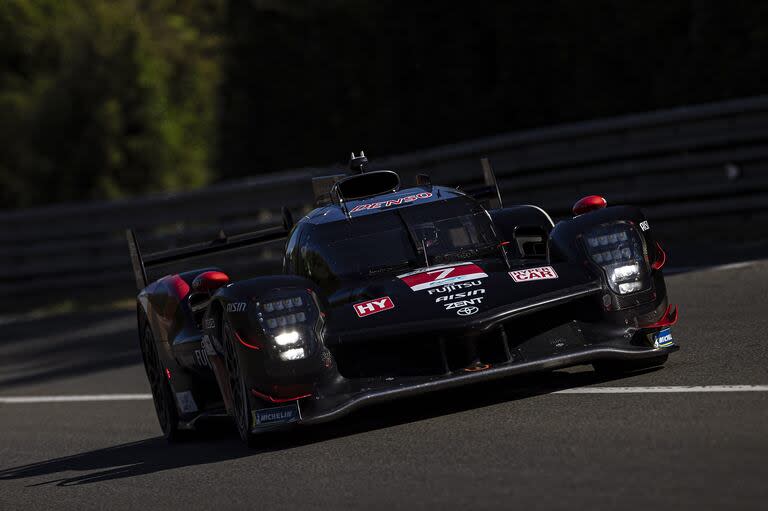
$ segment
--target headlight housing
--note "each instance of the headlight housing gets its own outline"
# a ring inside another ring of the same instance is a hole
[[[648,288],[650,284],[649,274],[646,267],[646,256],[644,243],[636,229],[626,222],[617,223],[601,226],[590,231],[584,236],[586,250],[591,260],[601,267],[605,273],[609,287],[618,294],[624,295],[644,290]]]
[[[322,338],[324,320],[315,296],[311,291],[302,289],[289,289],[274,293],[267,298],[257,303],[257,318],[279,359],[285,361],[301,360],[308,357],[316,344],[316,340]]]

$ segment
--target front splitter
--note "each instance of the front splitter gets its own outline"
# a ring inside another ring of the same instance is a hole
[[[337,419],[361,407],[392,400],[466,385],[479,382],[535,372],[546,371],[605,360],[640,360],[659,356],[677,351],[679,347],[675,345],[670,347],[658,348],[600,346],[587,347],[526,362],[510,362],[437,376],[348,380],[343,381],[344,391],[334,395],[322,391],[313,397],[303,399],[299,402],[301,409],[301,420],[293,424],[315,424]],[[254,432],[276,429],[272,426],[268,428],[255,428]]]

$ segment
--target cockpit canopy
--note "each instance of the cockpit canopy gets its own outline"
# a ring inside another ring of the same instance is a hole
[[[398,273],[425,266],[476,259],[498,251],[499,241],[487,212],[474,200],[462,195],[456,195],[443,200],[384,210],[372,215],[363,215],[349,219],[325,223],[305,223],[295,230],[288,244],[285,262],[286,272],[304,275],[330,291],[343,281],[366,279],[389,273]]]

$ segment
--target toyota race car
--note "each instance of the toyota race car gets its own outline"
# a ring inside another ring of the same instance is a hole
[[[415,186],[402,188],[398,174],[387,170],[369,171],[363,154],[352,157],[352,174],[314,179],[317,207],[294,225],[286,212],[285,226],[216,240],[212,242],[142,256],[134,231],[128,231],[129,250],[139,290],[137,302],[140,345],[160,424],[167,439],[175,440],[204,416],[231,415],[243,440],[251,446],[261,432],[336,419],[362,405],[517,374],[592,363],[598,370],[635,370],[662,365],[676,348],[669,328],[677,321],[677,307],[669,304],[662,269],[667,259],[642,212],[633,206],[608,206],[602,197],[590,196],[576,202],[574,216],[554,224],[546,212],[530,204],[504,207],[488,160],[483,160],[484,186],[468,191],[433,185],[427,175],[418,175]],[[285,239],[282,273],[232,281],[227,273],[227,251]],[[213,253],[222,256],[220,267],[173,273],[148,284],[146,270]]]

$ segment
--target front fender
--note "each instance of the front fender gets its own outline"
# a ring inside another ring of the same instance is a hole
[[[222,322],[227,320],[233,329],[233,341],[246,376],[253,388],[262,388],[266,385],[290,382],[315,381],[319,372],[326,368],[329,355],[323,341],[324,337],[325,305],[314,283],[305,278],[294,276],[274,276],[253,278],[225,286],[214,294],[203,321],[203,332],[218,355],[223,356]],[[288,330],[300,332],[300,345],[293,349],[305,349],[305,355],[302,359],[288,360],[281,358],[281,354],[291,347],[277,345],[275,336]],[[302,305],[281,314],[275,311],[265,313],[264,304],[283,299],[287,296],[302,296]],[[295,321],[299,311],[304,313],[304,321],[270,328],[270,318],[294,316]]]
[[[648,314],[655,315],[667,304],[666,288],[661,268],[653,265],[664,255],[653,236],[651,227],[643,212],[639,208],[631,206],[615,206],[593,211],[559,222],[550,233],[549,243],[550,253],[553,260],[564,260],[593,267],[601,276],[605,283],[606,295],[602,298],[606,314],[622,321],[627,321],[626,314],[634,317]],[[583,238],[590,230],[620,222],[624,222],[632,226],[642,239],[643,261],[641,266],[650,279],[651,285],[645,290],[624,295],[620,295],[609,289],[606,280],[606,276],[599,265],[588,256]],[[627,313],[618,314],[619,310]]]

